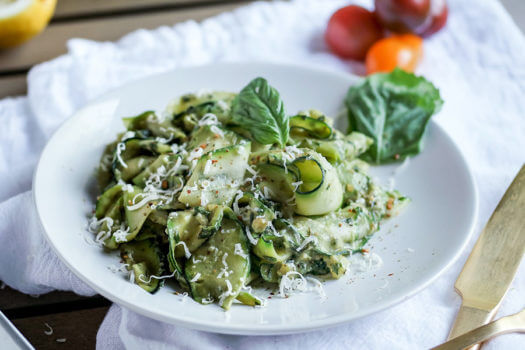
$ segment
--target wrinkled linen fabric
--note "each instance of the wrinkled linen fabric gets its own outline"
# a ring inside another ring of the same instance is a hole
[[[27,294],[40,294],[55,290],[71,290],[83,296],[96,293],[74,276],[56,256],[45,239],[32,203],[31,185],[33,172],[40,152],[51,135],[64,120],[85,103],[107,91],[139,78],[177,68],[223,61],[268,61],[307,64],[343,72],[364,73],[362,64],[341,60],[328,52],[323,40],[323,32],[328,18],[336,9],[350,2],[340,0],[298,0],[288,2],[254,3],[197,23],[192,21],[153,30],[138,30],[127,35],[117,42],[97,42],[80,39],[69,40],[67,54],[33,68],[28,75],[28,97],[8,98],[0,101],[0,120],[4,130],[0,142],[0,281]],[[452,137],[462,150],[472,170],[479,189],[479,218],[474,234],[476,238],[525,158],[525,39],[501,4],[494,0],[456,0],[450,2],[449,22],[443,31],[425,41],[425,57],[417,72],[432,80],[440,89],[445,105],[435,119]],[[97,335],[97,349],[287,349],[416,349],[432,347],[445,340],[461,300],[454,291],[453,284],[473,245],[473,239],[467,249],[450,269],[422,292],[395,307],[338,327],[296,335],[247,337],[215,334],[190,330],[156,321],[115,305],[111,307]],[[525,268],[523,263],[497,315],[504,316],[524,308]],[[522,349],[525,335],[509,334],[487,342],[485,349]],[[372,1],[357,1],[353,2],[370,8]]]

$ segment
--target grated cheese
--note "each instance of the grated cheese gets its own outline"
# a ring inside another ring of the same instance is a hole
[[[280,296],[284,298],[292,293],[296,291],[304,292],[307,291],[307,281],[303,275],[296,271],[289,271],[282,277],[279,286]],[[297,276],[297,278],[291,278],[291,276]]]
[[[163,137],[156,137],[155,139],[157,142],[164,143],[166,144],[171,142],[173,140],[174,136],[173,132],[167,139]]]
[[[187,246],[185,242],[183,241],[179,241],[179,242],[175,244],[175,247],[182,245],[184,249],[186,259],[189,259],[191,256],[192,255]]]
[[[248,172],[254,176],[257,176],[257,171],[253,169],[249,164],[246,169]]]
[[[150,275],[147,281],[146,279],[145,279],[143,274],[139,275],[138,278],[141,282],[148,284],[150,283],[152,279],[162,280],[165,279],[171,278],[175,276],[176,271],[175,270],[172,274],[168,275],[159,276],[155,275]]]
[[[127,242],[127,236],[130,230],[130,227],[126,227],[124,223],[122,223],[120,228],[113,233],[113,237],[114,237],[116,242],[118,243]]]
[[[121,152],[125,150],[126,149],[126,145],[125,144],[121,142],[122,143],[118,143],[116,149],[116,153],[115,151],[117,161],[125,168],[127,168],[128,167],[121,157]]]
[[[105,217],[99,220],[98,221],[94,215],[90,220],[88,224],[88,231],[92,233],[98,233],[95,237],[95,243],[101,244],[112,235],[111,229],[114,223],[113,219],[109,217]],[[100,230],[103,224],[106,224],[108,230]]]
[[[240,256],[245,259],[248,259],[248,255],[244,252],[240,243],[236,243],[235,246],[234,250],[234,254]]]
[[[225,111],[229,109],[231,107],[223,100],[217,100],[217,104],[219,107]]]
[[[303,241],[299,247],[297,249],[298,253],[299,252],[305,248],[309,243],[314,242],[314,243],[317,242],[317,238],[314,236],[310,236],[303,240]]]
[[[294,187],[294,192],[298,190],[296,189],[300,188],[298,187],[303,184],[303,181],[296,181],[298,182],[294,182],[290,184]]]
[[[258,239],[254,238],[252,235],[248,226],[245,227],[247,237],[252,245],[256,245],[258,241]]]
[[[51,336],[53,333],[53,329],[48,323],[44,323],[45,327],[46,325],[47,330],[44,331],[44,334],[48,336]]]
[[[128,131],[124,133],[122,137],[121,142],[123,142],[127,140],[135,137],[136,135],[137,134],[133,131]]]
[[[201,276],[201,275],[198,271],[197,274],[188,282],[196,282]]]
[[[239,208],[238,201],[242,198],[243,194],[243,192],[239,190],[239,191],[236,192],[234,201],[232,205],[232,208],[235,214],[239,215],[241,214]]]
[[[300,273],[296,271],[289,271],[283,276],[282,276],[279,287],[280,291],[280,296],[284,298],[291,294],[295,292],[308,292],[312,291],[317,293],[323,301],[327,298],[323,287],[321,282],[315,278],[311,277],[305,277]],[[314,285],[309,287],[308,283],[309,282]]]
[[[228,269],[228,266],[226,260],[226,259],[228,255],[229,254],[225,252],[222,258],[222,263],[226,269],[227,267]]]
[[[138,209],[152,201],[158,201],[158,203],[152,205],[152,209],[154,209],[158,206],[167,204],[173,201],[176,194],[183,189],[184,185],[182,181],[179,187],[172,189],[162,189],[162,185],[169,177],[174,175],[181,171],[187,170],[187,166],[182,164],[182,159],[178,158],[174,165],[169,170],[163,165],[159,167],[155,173],[151,174],[145,182],[145,186],[142,193],[136,194],[132,200],[132,204],[127,206],[128,209],[133,211]],[[140,196],[142,198],[137,204],[136,201]]]
[[[219,296],[219,305],[222,306],[226,298],[230,296],[234,295],[232,286],[229,280],[225,280],[226,285],[227,287],[227,291],[226,291]]]
[[[198,125],[200,126],[211,125],[215,125],[220,124],[216,115],[212,113],[207,113],[199,120]]]
[[[266,186],[263,189],[263,195],[266,199],[270,199],[274,195],[273,191]]]

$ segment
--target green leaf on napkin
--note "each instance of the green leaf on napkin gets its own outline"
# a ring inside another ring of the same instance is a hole
[[[366,78],[359,84],[350,87],[345,100],[348,109],[349,131],[358,131],[374,139],[374,143],[362,157],[366,160],[377,163],[384,163],[402,159],[420,153],[423,147],[423,139],[427,125],[432,115],[438,112],[441,108],[443,103],[438,90],[432,83],[423,78],[396,68],[393,72],[374,74]]]
[[[245,87],[241,91],[236,97],[233,102],[232,111],[232,121],[248,131],[254,140],[262,144],[272,144],[276,143],[283,147],[285,146],[288,139],[289,131],[289,119],[284,110],[284,106],[279,94],[264,78],[258,77],[253,80]]]

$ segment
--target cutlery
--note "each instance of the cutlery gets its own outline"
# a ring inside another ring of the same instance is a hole
[[[509,287],[517,270],[525,250],[525,164],[521,169],[504,195],[485,227],[474,247],[455,284],[455,288],[462,298],[462,303],[448,339],[452,339],[471,330],[487,323],[492,319]]]
[[[483,326],[482,326],[450,340],[445,343],[431,349],[432,350],[456,350],[468,348],[468,347],[482,342],[499,335],[515,332],[521,332],[525,333],[525,309],[520,312],[513,315],[507,316]]]
[[[0,313],[0,349],[34,350],[34,348],[20,332],[16,328],[7,318],[1,311]]]

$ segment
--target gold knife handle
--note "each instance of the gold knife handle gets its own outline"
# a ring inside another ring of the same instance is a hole
[[[454,338],[469,331],[487,323],[493,318],[496,311],[496,309],[490,311],[478,309],[473,307],[466,306],[462,304],[458,312],[456,319],[448,337],[448,339]]]
[[[480,343],[496,336],[513,332],[525,332],[525,310],[522,310],[520,313],[505,317],[478,328],[466,333],[432,349],[433,350],[455,350],[464,349],[475,344]]]

